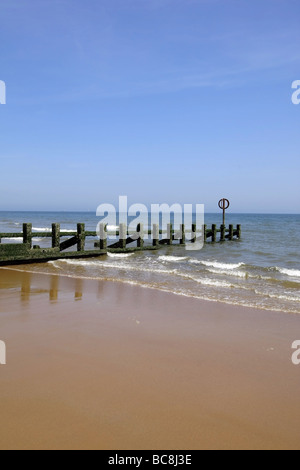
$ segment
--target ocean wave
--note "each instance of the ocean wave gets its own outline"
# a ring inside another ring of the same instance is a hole
[[[132,271],[149,273],[162,274],[178,274],[177,270],[155,269],[147,268],[131,265],[125,262],[120,261],[115,263],[111,262],[111,263],[104,261],[96,261],[78,260],[66,259],[64,260],[54,261],[50,261],[49,264],[51,264],[55,267],[57,267],[61,269],[61,265],[65,264],[70,265],[82,267],[94,267],[99,269],[104,268],[115,269],[127,271]]]
[[[113,258],[119,258],[119,259],[132,257],[135,254],[133,253],[111,253],[109,252],[107,253],[108,257]]]
[[[227,270],[215,269],[211,268],[213,269],[208,269],[207,271],[213,274],[230,276],[237,277],[241,278],[246,279],[250,277],[255,278],[259,278],[259,276],[249,276],[249,274],[250,273],[241,271]]]
[[[296,297],[287,295],[283,295],[269,294],[268,296],[271,298],[281,299],[282,300],[286,300],[294,302],[300,302],[300,297]]]
[[[191,276],[185,276],[183,277],[187,277],[192,280],[202,285],[214,287],[231,288],[237,287],[239,286],[235,286],[230,283],[226,281],[221,281],[213,279],[207,278],[198,278]]]
[[[97,277],[73,273],[68,273],[60,272],[59,276],[72,279],[76,279],[106,281],[119,283],[133,285],[143,288],[157,290],[163,292],[169,293],[174,295],[197,299],[217,303],[223,303],[223,304],[240,306],[248,308],[256,308],[260,310],[287,313],[300,314],[299,308],[285,305],[280,305],[278,303],[267,304],[260,302],[251,301],[249,298],[245,299],[242,298],[238,299],[230,297],[230,298],[223,295],[221,299],[215,297],[215,293],[213,296],[206,292],[197,293],[188,291],[182,291],[177,288],[173,288],[169,286],[164,286],[158,283],[154,285],[150,285],[140,280],[124,279],[115,277]],[[0,267],[0,270],[4,270],[15,271],[23,273],[24,272],[40,275],[53,276],[53,272],[47,272],[36,269],[23,269],[12,267]],[[256,293],[267,297],[267,293],[257,292]],[[54,265],[55,261],[47,263]]]
[[[281,268],[276,267],[275,270],[281,273],[282,274],[292,277],[300,277],[300,270],[293,269]]]
[[[295,296],[291,294],[290,296],[288,293],[282,294],[278,293],[274,294],[268,292],[262,291],[255,289],[254,291],[256,295],[258,295],[272,299],[285,300],[291,302],[300,302],[300,296],[298,297]]]
[[[158,259],[159,261],[170,262],[179,262],[187,260],[187,257],[183,257],[167,256],[159,256]]]
[[[234,264],[230,263],[222,263],[215,261],[192,260],[191,260],[190,259],[190,263],[195,264],[201,264],[207,267],[209,267],[224,270],[231,270],[238,269],[243,266],[245,266],[245,264],[243,263],[238,263]]]
[[[204,286],[232,289],[232,288],[249,290],[248,287],[233,284],[225,280],[220,280],[209,278],[201,278],[173,269],[173,270],[157,268],[147,268],[143,266],[133,265],[116,258],[116,262],[114,262],[112,257],[112,262],[89,260],[70,260],[50,261],[49,263],[60,269],[64,265],[71,265],[86,268],[97,268],[96,276],[99,274],[99,270],[107,269],[122,270],[126,272],[148,273],[162,275],[169,275],[195,282]]]
[[[14,238],[3,238],[0,240],[7,242],[14,242],[19,243],[23,242],[23,237],[18,237]]]

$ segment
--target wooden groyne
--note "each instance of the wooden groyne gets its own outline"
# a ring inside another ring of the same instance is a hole
[[[54,223],[50,232],[33,232],[32,224],[26,223],[23,227],[22,233],[0,233],[0,266],[43,262],[54,260],[72,258],[87,258],[103,256],[109,252],[129,252],[147,250],[157,250],[164,245],[185,246],[187,242],[195,243],[201,239],[197,237],[198,229],[194,223],[188,231],[183,224],[178,231],[173,228],[172,224],[168,225],[166,231],[160,230],[158,225],[153,225],[152,230],[145,232],[142,223],[137,226],[136,232],[130,233],[125,224],[121,224],[118,230],[114,235],[119,238],[118,241],[111,242],[107,228],[102,223],[99,227],[99,232],[85,230],[85,224],[77,224],[77,231],[71,232],[61,231],[60,224]],[[219,229],[216,224],[208,228],[206,224],[201,230],[202,234],[201,238],[204,243],[238,239],[241,239],[241,225],[227,227],[223,224]],[[51,248],[44,248],[33,244],[33,239],[51,238]],[[86,244],[87,238],[95,238],[99,239],[94,244],[94,250],[86,250]],[[2,243],[2,239],[16,239],[22,237],[22,243]],[[145,235],[151,236],[151,243],[145,242]],[[76,252],[70,249],[76,246]]]

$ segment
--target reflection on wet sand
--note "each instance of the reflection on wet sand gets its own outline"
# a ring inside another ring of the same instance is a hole
[[[49,298],[51,302],[56,302],[58,299],[58,295],[59,277],[57,276],[51,276]]]
[[[299,374],[291,360],[291,345],[299,328],[298,316],[276,314],[209,302],[205,302],[120,283],[29,273],[21,269],[0,269],[0,337],[8,347],[8,365],[1,369],[0,380],[1,419],[0,436],[0,449],[108,449],[211,449],[299,449],[300,417],[299,394]]]
[[[82,283],[82,279],[76,279],[75,284],[75,301],[82,300],[83,296],[82,292],[83,290]]]
[[[94,294],[98,301],[102,301],[106,296],[112,295],[112,300],[114,304],[121,304],[129,299],[132,295],[126,283],[117,282],[117,285],[113,282],[98,280],[93,281],[82,278],[75,278],[50,274],[33,273],[19,268],[13,269],[0,268],[1,279],[0,286],[0,296],[15,295],[19,295],[22,304],[28,307],[32,298],[37,295],[48,296],[50,303],[54,304],[62,300],[67,300],[81,301],[84,297],[84,293]],[[135,299],[137,303],[144,301],[151,303],[153,293],[153,289],[137,289],[135,292]]]
[[[22,302],[29,302],[30,298],[31,291],[32,275],[29,273],[27,276],[23,277],[21,287],[21,298]]]
[[[55,275],[43,276],[38,280],[34,274],[27,272],[1,270],[5,275],[5,281],[0,283],[0,291],[19,290],[21,302],[28,304],[32,295],[43,294],[48,294],[50,302],[56,302],[59,300],[60,284],[61,277]],[[68,284],[73,291],[75,301],[82,300],[83,298],[83,284],[82,279],[70,279]]]

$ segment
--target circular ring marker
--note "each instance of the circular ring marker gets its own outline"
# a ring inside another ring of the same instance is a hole
[[[228,199],[223,198],[223,199],[220,200],[218,204],[220,209],[222,210],[226,210],[230,207],[230,203]]]

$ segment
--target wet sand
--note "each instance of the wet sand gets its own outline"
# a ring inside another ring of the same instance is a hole
[[[300,317],[291,315],[242,308],[188,298],[118,283],[57,277],[0,269],[0,339],[7,343],[7,366],[0,366],[0,449],[169,449],[300,449],[300,367],[291,363],[291,343],[300,337]]]

